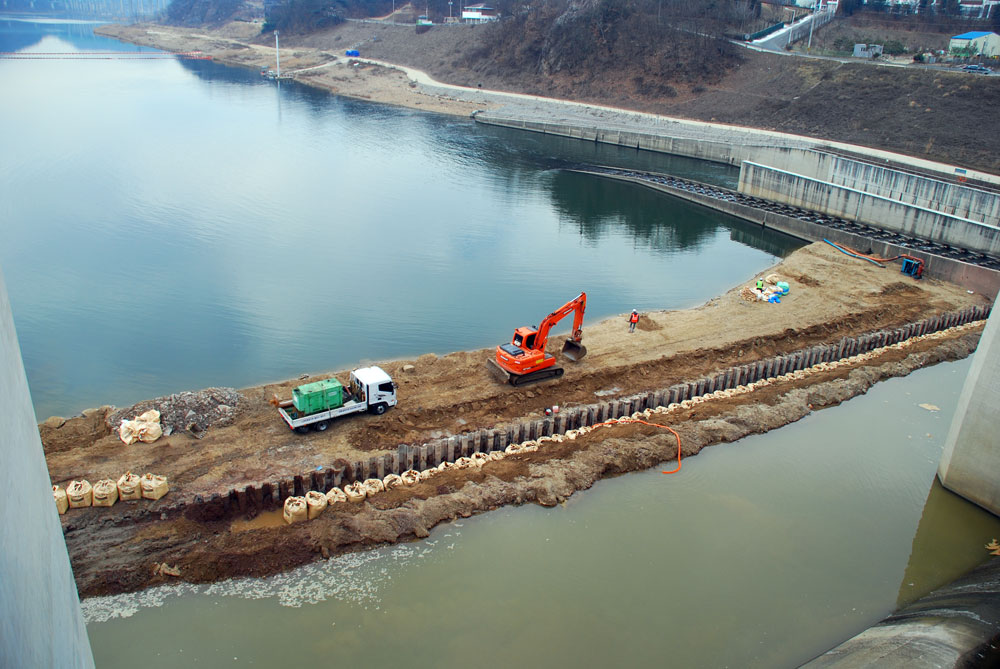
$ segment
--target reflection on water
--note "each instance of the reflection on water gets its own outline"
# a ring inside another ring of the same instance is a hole
[[[530,506],[503,509],[436,528],[426,540],[321,562],[272,579],[244,579],[208,587],[186,586],[83,602],[90,636],[99,667],[127,666],[129,648],[143,648],[148,667],[200,662],[213,667],[234,658],[268,666],[282,661],[360,663],[384,667],[403,660],[411,666],[465,667],[473,656],[482,667],[536,666],[567,667],[631,664],[720,667],[795,667],[888,615],[897,604],[935,589],[987,557],[982,545],[1000,533],[1000,520],[936,486],[928,495],[969,360],[937,366],[879,384],[864,395],[776,431],[709,448],[685,462],[681,474],[666,477],[654,469],[605,480],[552,509]],[[943,409],[932,414],[918,405],[932,403]]]
[[[732,218],[732,224],[729,230],[730,237],[734,242],[754,248],[778,257],[784,257],[794,250],[800,247],[801,241],[795,238],[786,235],[776,234],[772,230],[741,220]]]
[[[996,517],[984,511],[973,513],[969,509],[977,508],[963,498],[944,488],[935,476],[927,498],[912,544],[910,556],[900,585],[896,603],[897,608],[905,607],[920,597],[927,589],[928,584],[942,584],[939,574],[942,565],[952,565],[956,573],[965,573],[986,559],[985,544],[998,533],[1000,526]]]
[[[537,317],[584,289],[588,294],[588,322],[637,309],[680,308],[700,303],[757,273],[794,246],[776,232],[745,245],[732,233],[745,227],[726,217],[657,194],[559,170],[566,164],[595,163],[655,170],[731,185],[736,173],[729,167],[611,146],[481,126],[469,120],[343,99],[299,85],[263,81],[254,70],[226,68],[212,61],[136,60],[0,61],[6,96],[19,104],[0,106],[0,125],[19,130],[5,137],[4,161],[0,162],[0,201],[4,202],[5,241],[0,253],[37,415],[67,415],[104,402],[124,406],[141,399],[207,386],[243,386],[376,360],[493,346],[516,323]],[[135,50],[71,27],[0,22],[0,50]]]
[[[107,50],[108,40],[94,35],[93,29],[97,22],[53,19],[44,19],[29,17],[20,18],[14,17],[0,17],[0,32],[3,36],[3,50],[10,52],[26,50],[39,51],[35,47],[47,35],[55,36],[66,42],[70,50],[90,51],[97,50]],[[114,50],[127,51],[152,51],[144,47],[119,44]]]
[[[733,241],[781,258],[802,245],[801,241],[705,208],[693,207],[686,201],[665,195],[643,186],[570,171],[553,172],[551,194],[554,205],[563,220],[568,219],[588,242],[597,242],[624,229],[629,231],[636,243],[644,245],[652,251],[667,255],[702,252],[721,234],[727,234]]]

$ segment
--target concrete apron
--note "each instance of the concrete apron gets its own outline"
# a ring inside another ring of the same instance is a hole
[[[834,667],[841,669],[860,667],[979,667],[996,666],[1000,661],[1000,559],[991,559],[961,578],[934,591],[861,633],[804,665],[810,669]]]

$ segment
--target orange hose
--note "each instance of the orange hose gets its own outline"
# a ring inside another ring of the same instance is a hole
[[[596,424],[592,428],[604,427],[614,425],[619,425],[623,423],[638,423],[667,430],[673,434],[677,441],[677,466],[674,470],[666,471],[661,471],[662,474],[671,474],[679,472],[681,468],[681,439],[678,433],[669,426],[644,421],[639,419],[627,418],[622,418],[615,422],[608,421]]]
[[[898,255],[891,258],[885,258],[874,256],[864,254],[857,250],[842,244],[838,245],[860,257],[878,262],[891,262],[904,256]]]
[[[884,258],[876,256],[863,254],[856,250],[846,245],[840,244],[839,246],[863,258],[885,263],[894,261],[903,258],[912,260],[921,264],[923,264],[923,260],[907,254],[899,254],[896,256],[889,258]]]

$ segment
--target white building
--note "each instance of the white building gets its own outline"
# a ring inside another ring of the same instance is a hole
[[[468,23],[481,23],[498,20],[499,16],[496,10],[483,4],[469,6],[463,7],[462,14],[462,21]]]
[[[997,9],[996,5],[1000,4],[1000,0],[960,0],[959,8],[962,14],[968,17],[973,18],[986,19],[990,18]]]
[[[953,52],[957,51],[966,53],[970,55],[1000,56],[1000,35],[990,32],[973,31],[952,37],[949,43],[949,52]]]

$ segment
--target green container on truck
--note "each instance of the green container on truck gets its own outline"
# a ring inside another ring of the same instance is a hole
[[[293,404],[296,410],[302,414],[308,414],[341,406],[343,402],[343,385],[336,378],[332,378],[296,387],[293,391]]]

